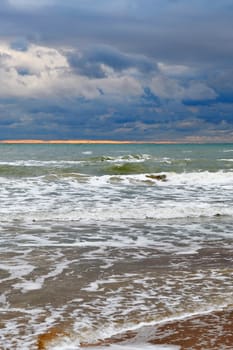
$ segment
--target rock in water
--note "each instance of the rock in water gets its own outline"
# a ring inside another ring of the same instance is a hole
[[[163,181],[167,181],[166,175],[164,174],[156,175],[150,174],[152,175],[146,175],[146,177],[154,180]]]

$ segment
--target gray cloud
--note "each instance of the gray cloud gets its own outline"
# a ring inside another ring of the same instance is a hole
[[[0,11],[0,72],[1,82],[0,95],[2,99],[0,103],[0,138],[14,135],[19,137],[78,138],[91,138],[95,137],[140,139],[185,138],[190,139],[192,133],[199,137],[214,137],[219,130],[224,137],[231,135],[233,128],[232,108],[233,98],[232,70],[233,50],[232,38],[233,26],[233,7],[232,0],[198,0],[194,1],[180,0],[68,0],[2,0]],[[10,102],[2,97],[11,98]]]
[[[44,100],[36,99],[26,99],[0,100],[0,107],[1,114],[0,123],[0,138],[9,137],[26,137],[30,136],[36,138],[96,138],[161,140],[164,139],[183,139],[193,137],[213,137],[218,135],[219,130],[223,138],[228,139],[233,132],[232,113],[232,105],[219,104],[192,106],[186,106],[180,101],[168,100],[170,101],[156,101],[147,91],[147,98],[149,103],[145,103],[144,98],[133,97],[129,100],[119,101],[115,101],[104,96],[100,96],[98,100],[94,99],[90,100],[83,98],[75,98],[68,101],[65,99]]]
[[[10,47],[14,50],[18,51],[25,52],[28,50],[29,46],[29,45],[28,41],[24,38],[19,38],[14,40],[10,43]]]
[[[152,78],[151,89],[158,97],[166,99],[183,100],[187,99],[192,100],[215,100],[217,96],[216,92],[211,88],[207,86],[204,82],[195,80],[185,81],[181,81],[174,79],[170,79],[166,77],[160,76]]]
[[[123,53],[116,49],[108,46],[100,46],[86,50],[81,54],[76,52],[68,53],[68,60],[70,64],[79,74],[89,76],[87,77],[101,78],[106,77],[106,73],[104,70],[102,65],[105,65],[117,72],[120,72],[131,68],[135,68],[139,71],[144,74],[148,74],[156,71],[157,67],[156,63],[149,59],[144,56],[135,55],[131,55]]]
[[[207,65],[220,64],[231,64],[233,57],[232,33],[233,27],[231,4],[229,0],[217,1],[198,0],[194,2],[188,2],[184,0],[175,1],[161,0],[120,0],[116,2],[112,1],[101,0],[95,3],[91,1],[72,1],[66,2],[58,0],[44,0],[39,6],[37,1],[24,1],[25,6],[11,6],[4,0],[0,13],[0,29],[3,36],[24,36],[29,40],[36,41],[49,45],[64,45],[84,47],[99,44],[106,44],[128,53],[135,53],[172,63],[187,63],[196,65],[203,64]],[[13,4],[19,2],[15,0]]]

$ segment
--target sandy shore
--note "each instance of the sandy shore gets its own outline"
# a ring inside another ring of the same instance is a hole
[[[177,144],[181,142],[169,141],[136,141],[108,140],[84,140],[86,139],[80,140],[42,140],[27,139],[23,140],[0,140],[0,144]]]
[[[205,350],[233,349],[233,309],[229,310],[217,311],[209,314],[197,316],[182,320],[176,321],[161,325],[150,332],[148,328],[148,336],[150,343],[157,344],[167,344],[180,346],[181,350],[193,349],[194,350]]]
[[[181,350],[233,350],[233,309],[226,310],[216,311],[206,314],[197,315],[183,319],[170,321],[166,323],[162,323],[154,326],[145,326],[136,331],[129,331],[97,342],[92,344],[88,343],[82,343],[80,347],[86,348],[107,346],[111,344],[131,344],[129,345],[147,343],[159,345],[174,345],[179,346]],[[59,338],[63,336],[62,331],[53,329],[46,334],[41,335],[38,340],[38,349],[43,350],[47,349],[47,347],[55,338]]]

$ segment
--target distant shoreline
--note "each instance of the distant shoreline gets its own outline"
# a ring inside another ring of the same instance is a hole
[[[177,144],[182,142],[172,141],[131,141],[125,140],[127,141],[118,140],[120,141],[112,140],[88,140],[84,139],[78,140],[40,140],[27,139],[23,140],[0,140],[0,144],[146,144],[144,143],[151,144]]]
[[[24,139],[20,140],[0,140],[0,144],[159,144],[211,144],[232,143],[230,142],[201,142],[195,141],[197,142],[189,141],[149,141],[143,140],[145,141],[141,141],[133,140],[135,141],[125,140],[126,141],[120,140],[90,140],[86,139],[74,140],[50,140],[30,139]]]

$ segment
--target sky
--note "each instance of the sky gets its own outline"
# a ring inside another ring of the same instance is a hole
[[[157,141],[166,140],[192,142],[233,142],[233,0],[65,0],[1,0],[0,9],[0,139],[97,139]]]

